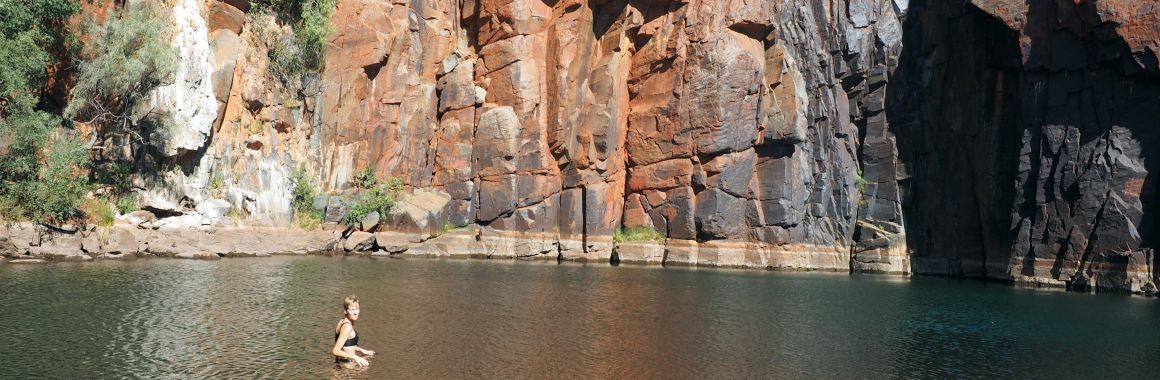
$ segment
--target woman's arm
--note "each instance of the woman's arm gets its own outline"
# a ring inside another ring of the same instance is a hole
[[[343,343],[352,336],[353,328],[349,324],[345,324],[340,329],[339,335],[332,350],[332,354],[337,357],[351,359],[360,366],[367,366],[369,363],[364,359],[353,353],[350,353],[343,350]]]
[[[357,346],[355,348],[355,352],[359,352],[367,356],[371,356],[375,355],[375,351],[365,349],[361,347]]]

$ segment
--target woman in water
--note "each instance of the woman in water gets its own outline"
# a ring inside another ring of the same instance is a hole
[[[366,356],[372,356],[376,352],[364,349],[358,346],[359,337],[353,326],[359,316],[360,310],[357,298],[353,296],[349,296],[344,299],[343,303],[345,314],[344,318],[339,322],[335,329],[335,343],[331,353],[335,356],[335,362],[345,366],[351,366],[352,361],[356,366],[368,366],[369,364],[366,359],[357,355],[360,353]]]

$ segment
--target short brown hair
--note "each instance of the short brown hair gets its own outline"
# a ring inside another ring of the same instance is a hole
[[[343,310],[345,311],[350,309],[351,305],[356,304],[359,302],[356,296],[352,295],[347,297],[343,300]]]

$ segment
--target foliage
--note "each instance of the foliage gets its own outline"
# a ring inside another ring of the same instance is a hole
[[[295,186],[292,193],[292,206],[294,211],[293,220],[294,224],[305,230],[311,230],[318,227],[323,221],[323,217],[321,213],[313,207],[313,200],[316,195],[316,192],[308,177],[304,167],[300,167],[292,176]]]
[[[118,198],[115,204],[117,211],[121,214],[127,214],[131,212],[135,211],[139,208],[135,197],[129,196],[123,196]]]
[[[251,2],[252,9],[250,13],[256,17],[261,17],[268,14],[273,15],[284,25],[290,25],[293,32],[292,36],[282,35],[278,30],[271,30],[267,27],[261,27],[255,30],[256,36],[269,47],[270,71],[281,78],[285,82],[291,81],[305,73],[321,71],[324,63],[323,55],[327,37],[336,30],[329,18],[334,9],[336,0],[255,0]],[[253,25],[260,26],[264,23],[251,23]]]
[[[249,124],[248,130],[250,134],[262,134],[265,129],[265,126],[263,121],[259,119],[255,119]]]
[[[22,217],[38,222],[58,222],[73,219],[77,214],[77,209],[83,197],[88,192],[87,171],[89,163],[88,151],[84,144],[77,136],[67,135],[50,140],[44,164],[40,169],[35,179],[24,180],[6,184],[2,196],[22,205]]]
[[[44,82],[46,75],[45,69],[50,60],[49,53],[39,46],[42,35],[30,29],[10,37],[5,36],[8,40],[0,44],[0,96],[10,96],[15,93],[23,92]]]
[[[387,189],[392,192],[397,193],[401,192],[404,187],[404,183],[402,178],[392,176],[387,178],[386,185]]]
[[[316,192],[307,175],[305,168],[299,168],[292,176],[295,186],[292,193],[292,205],[295,210],[309,210],[313,209],[313,202]]]
[[[5,182],[34,180],[37,174],[40,166],[39,154],[48,138],[50,133],[60,125],[59,118],[51,114],[34,109],[36,100],[32,96],[25,94],[21,94],[12,99],[4,110],[4,116],[0,123],[0,146],[6,146],[6,151],[1,151],[4,155],[0,162],[0,181]]]
[[[133,173],[133,168],[132,163],[123,161],[108,161],[94,166],[93,175],[92,175],[94,182],[101,184],[109,185],[115,193],[120,194],[128,193],[132,188],[131,177]]]
[[[29,220],[40,222],[67,220],[79,215],[77,208],[87,189],[88,151],[78,137],[60,129],[61,122],[52,109],[45,109],[40,98],[46,84],[48,67],[54,64],[55,56],[49,52],[67,51],[63,48],[68,37],[64,27],[65,21],[80,9],[76,0],[0,0],[0,216],[8,221]]]
[[[87,170],[89,162],[88,150],[79,137],[68,133],[52,133],[59,128],[59,119],[51,114],[33,109],[31,96],[20,95],[4,110],[7,114],[0,125],[0,145],[7,144],[7,149],[0,161],[0,195],[10,207],[4,212],[5,220],[62,221],[77,215],[76,209],[87,190]]]
[[[168,15],[153,7],[146,7],[132,8],[121,17],[109,17],[103,25],[90,24],[88,33],[92,36],[91,42],[85,47],[79,70],[76,86],[72,89],[72,97],[65,111],[66,117],[104,124],[119,124],[126,126],[134,106],[156,87],[171,82],[177,68],[177,49],[169,44],[171,23]]]
[[[300,2],[302,9],[300,22],[295,27],[295,35],[301,51],[303,65],[307,70],[317,71],[321,69],[323,64],[323,53],[328,35],[334,32],[335,26],[328,20],[335,6],[335,0],[306,0]]]
[[[323,215],[318,211],[313,209],[306,211],[295,211],[293,223],[301,229],[306,230],[313,230],[323,223]]]
[[[860,168],[856,174],[855,181],[855,186],[860,194],[865,192],[865,188],[867,183],[864,177],[861,169]]]
[[[614,243],[638,242],[655,241],[659,241],[664,239],[664,234],[652,228],[646,227],[628,227],[614,231],[613,238]]]
[[[54,50],[62,44],[67,36],[64,27],[64,22],[79,10],[79,3],[74,0],[0,0],[0,109],[4,99],[10,99],[14,94],[27,93],[42,86],[47,77],[46,68],[51,61],[50,49]]]
[[[107,227],[112,226],[115,220],[115,215],[113,209],[106,199],[93,198],[91,199],[85,199],[80,206],[80,210],[86,222],[94,224],[101,227]]]
[[[231,204],[230,208],[226,211],[224,215],[225,217],[235,221],[239,218],[241,217],[237,207]]]
[[[356,187],[363,189],[369,189],[374,188],[378,181],[371,167],[368,167],[354,176],[354,183]]]
[[[9,223],[19,221],[26,219],[24,215],[26,214],[24,208],[14,199],[5,195],[4,193],[0,193],[0,222]]]
[[[401,179],[392,177],[388,179],[387,183],[370,189],[359,196],[352,205],[346,217],[346,224],[351,225],[359,222],[372,212],[377,212],[381,215],[386,215],[395,206],[402,192],[403,184]]]
[[[216,198],[226,198],[226,185],[222,172],[214,170],[212,173],[206,188],[206,193],[210,196]]]
[[[56,40],[63,37],[62,22],[70,17],[80,9],[80,3],[75,0],[0,0],[0,35],[9,36],[25,31],[32,30],[41,32]]]

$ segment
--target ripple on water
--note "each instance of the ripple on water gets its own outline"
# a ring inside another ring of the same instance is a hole
[[[345,378],[580,377],[651,378],[750,377],[800,378],[989,377],[1090,377],[1143,378],[1160,371],[1160,341],[1149,333],[1160,320],[1156,300],[1033,293],[977,282],[919,278],[908,281],[883,281],[876,277],[468,261],[277,257],[210,262],[150,260],[28,267],[0,266],[0,294],[5,330],[0,336],[0,357],[25,360],[0,360],[0,378]],[[369,369],[335,371],[329,351],[343,296],[354,293],[362,300],[363,319],[356,323],[362,345],[380,352]]]

